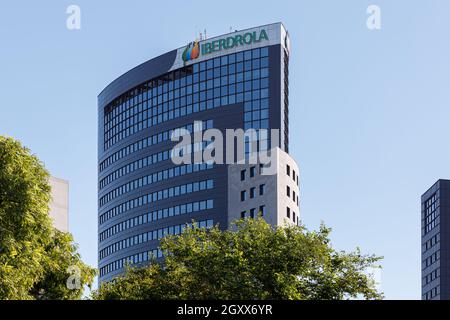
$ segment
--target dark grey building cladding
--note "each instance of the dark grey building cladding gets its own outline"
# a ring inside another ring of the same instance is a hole
[[[216,106],[149,125],[129,134],[125,134],[115,141],[111,141],[111,127],[120,128],[117,119],[133,118],[133,114],[126,114],[125,110],[118,112],[112,118],[112,111],[119,106],[123,98],[153,80],[184,69],[185,74],[192,75],[201,63],[206,63],[214,58],[175,70],[170,70],[177,57],[177,50],[169,52],[136,67],[116,79],[101,92],[98,98],[98,112],[99,218],[99,259],[100,281],[107,281],[123,272],[124,262],[128,260],[137,265],[148,264],[150,251],[157,255],[158,237],[164,232],[177,232],[179,226],[194,220],[206,225],[217,224],[224,230],[228,224],[227,209],[227,165],[215,165],[211,168],[183,174],[175,174],[175,165],[168,159],[158,158],[150,165],[142,166],[142,159],[163,153],[172,148],[176,143],[166,139],[143,146],[141,142],[153,136],[160,136],[169,130],[190,125],[195,121],[212,121],[214,128],[222,130],[229,128],[243,128],[247,125],[279,129],[282,120],[281,105],[281,69],[282,49],[280,45],[271,45],[266,47],[248,50],[252,59],[243,58],[242,64],[251,71],[243,70],[241,74],[252,73],[251,81],[238,80],[238,72],[235,71],[236,84],[226,86],[226,91],[243,86],[242,94],[224,93],[223,75],[220,98],[206,98],[208,102],[220,103]],[[193,184],[213,180],[213,187],[172,197],[158,196],[172,188],[182,186],[194,189]],[[244,115],[247,92],[246,85],[252,81],[248,103],[258,106],[258,116],[248,120]],[[151,183],[142,179],[147,176],[160,173],[170,178],[163,178]],[[157,193],[157,201],[146,203],[149,194]],[[239,59],[240,53],[223,53],[230,59]],[[151,98],[145,101],[135,103],[142,104],[147,101],[149,110]],[[112,195],[108,201],[103,201],[107,195]],[[133,146],[132,152],[123,152]],[[138,188],[133,185],[133,181],[137,181]],[[127,131],[124,126],[119,133]],[[145,197],[142,203],[137,198]],[[105,164],[106,160],[113,160]]]
[[[422,245],[422,300],[450,300],[450,245],[450,180],[438,180],[421,198],[421,223]]]
[[[103,126],[101,126],[105,107],[118,97],[132,89],[147,81],[158,77],[168,72],[175,60],[177,51],[173,50],[153,59],[147,61],[123,74],[108,85],[98,96],[98,105],[99,127],[98,136],[99,148],[98,152],[99,160],[103,153]]]
[[[98,103],[100,108],[107,105],[119,96],[124,93],[151,79],[156,78],[168,72],[172,66],[176,58],[177,50],[174,50],[143,63],[130,70],[110,83],[98,96]]]

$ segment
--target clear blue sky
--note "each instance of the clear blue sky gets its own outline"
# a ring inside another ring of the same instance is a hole
[[[158,1],[18,1],[0,3],[0,133],[18,138],[41,158],[52,174],[70,180],[70,229],[79,245],[83,258],[94,267],[97,262],[97,106],[96,95],[111,81],[129,69],[151,58],[188,43],[205,27],[209,36],[226,33],[231,28],[240,29],[283,20],[290,33],[292,42],[290,81],[291,152],[301,166],[301,213],[303,222],[310,228],[316,228],[322,220],[335,230],[332,237],[335,248],[349,250],[359,246],[366,252],[383,255],[382,288],[387,298],[420,299],[420,195],[439,178],[450,178],[450,151],[448,147],[450,108],[449,80],[450,68],[449,20],[450,4],[447,0],[412,1],[408,0],[383,0],[225,1]],[[66,7],[78,3],[82,12],[82,29],[77,31],[66,30]],[[366,9],[371,3],[381,6],[382,28],[379,32],[366,29]]]

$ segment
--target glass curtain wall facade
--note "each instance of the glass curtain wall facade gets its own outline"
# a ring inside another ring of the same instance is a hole
[[[280,89],[282,60],[286,60],[282,45],[269,43],[265,45],[250,46],[237,52],[224,52],[219,56],[190,63],[174,69],[180,49],[168,53],[138,66],[110,84],[99,96],[99,158],[98,162],[99,178],[99,259],[100,281],[108,281],[123,271],[126,264],[143,265],[155,258],[163,258],[158,246],[161,238],[169,234],[179,234],[185,226],[194,220],[202,227],[209,228],[217,224],[224,230],[227,226],[227,165],[205,164],[191,164],[175,165],[171,160],[171,151],[176,143],[171,141],[173,131],[182,127],[192,133],[195,121],[202,121],[202,129],[250,128],[261,129],[281,128],[282,114],[286,112],[287,105],[280,103],[287,99]],[[193,144],[191,150],[200,150],[206,146]]]

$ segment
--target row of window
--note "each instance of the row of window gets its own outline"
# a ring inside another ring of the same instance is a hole
[[[107,274],[123,268],[127,265],[131,265],[151,261],[157,258],[162,258],[163,254],[161,248],[155,249],[132,255],[113,262],[99,269],[99,273],[100,277],[104,276]]]
[[[150,166],[171,159],[172,154],[176,154],[175,153],[178,148],[176,149],[165,150],[154,154],[149,155],[145,157],[132,162],[112,172],[105,177],[100,181],[99,186],[100,190],[112,182],[124,176],[148,166]],[[203,142],[200,144],[195,144],[191,146],[184,148],[190,152],[193,148],[195,152],[199,149],[206,147],[207,143]]]
[[[154,125],[197,112],[203,111],[201,103],[205,103],[205,109],[210,109],[217,107],[244,101],[249,101],[257,99],[263,99],[269,97],[268,90],[269,85],[268,74],[268,68],[251,71],[235,75],[227,76],[214,80],[210,80],[188,87],[195,93],[172,100],[164,101],[167,94],[160,96],[162,101],[157,101],[156,99],[145,101],[139,104],[136,109],[136,114],[127,117],[127,112],[123,113],[124,120],[120,121],[120,117],[111,122],[105,126],[105,137],[106,141],[115,137],[120,140],[130,135]],[[218,98],[216,106],[212,101],[208,107],[207,101],[211,101]],[[244,94],[240,100],[237,95]],[[198,103],[198,109],[194,107]],[[120,136],[116,136],[120,133],[124,133]],[[169,94],[166,98],[171,98]]]
[[[180,129],[184,129],[191,133],[194,131],[194,124],[187,124],[187,125],[173,129],[167,130],[161,133],[155,134],[133,143],[119,150],[111,155],[103,161],[101,163],[99,167],[100,172],[104,171],[107,167],[119,160],[133,153],[154,145],[158,144],[165,141],[170,141],[173,133]],[[206,120],[202,122],[202,128],[195,128],[195,130],[205,130],[213,128],[213,120]]]
[[[143,168],[163,161],[170,160],[171,150],[165,150],[145,157],[125,165],[109,174],[104,178],[100,181],[99,185],[100,189],[104,188],[106,186],[110,183],[126,175]]]
[[[263,167],[263,164],[261,164],[257,167],[258,166],[251,166],[248,171],[249,171],[249,177],[252,178],[256,176],[258,171],[257,169],[259,166],[259,173],[260,175]],[[240,180],[245,182],[247,174],[247,169],[242,169],[240,173]]]
[[[252,157],[256,157],[258,152],[262,151],[266,151],[270,149],[270,139],[269,139],[267,134],[263,135],[259,132],[255,135],[256,139],[249,138],[245,138],[245,144],[244,142],[245,147],[244,152],[245,150],[245,159],[247,160],[251,158]],[[248,130],[249,128],[245,129]]]
[[[297,175],[295,171],[296,170],[292,170],[292,178],[294,182],[296,182],[297,185],[299,185],[298,173]],[[290,178],[291,176],[291,168],[288,164],[286,167],[286,173]]]
[[[260,89],[256,89],[245,91],[245,83],[225,86],[224,87],[211,89],[169,102],[162,109],[164,113],[156,114],[159,110],[153,111],[154,109],[145,109],[145,105],[139,108],[144,110],[132,119],[128,119],[121,123],[105,134],[105,149],[106,149],[125,138],[136,133],[151,127],[177,118],[186,116],[194,113],[243,102],[248,102],[267,98],[269,97],[268,86],[268,81],[261,80]],[[244,129],[251,128],[259,129],[268,127],[258,124],[253,125],[248,119],[244,124]],[[251,85],[256,81],[246,81]],[[261,74],[268,77],[267,71]],[[248,128],[245,124],[251,124]],[[266,88],[261,86],[267,86]]]
[[[288,219],[290,219],[292,215],[292,221],[297,224],[298,224],[299,220],[298,222],[298,217],[296,215],[295,211],[291,210],[288,206],[286,209],[286,215]]]
[[[435,228],[439,223],[439,217],[437,217],[435,218],[425,225],[425,234],[429,232]]]
[[[124,138],[149,127],[196,112],[236,103],[255,100],[264,97],[268,97],[268,58],[255,58],[254,60],[226,66],[196,73],[194,64],[194,73],[174,81],[169,81],[156,88],[140,93],[137,99],[129,99],[116,106],[111,113],[105,113],[105,149]],[[256,126],[249,125],[256,128],[261,127],[260,120],[254,120]],[[233,73],[242,68],[242,72]],[[175,88],[177,82],[179,87]]]
[[[440,239],[439,234],[436,234],[423,244],[423,248],[425,252],[426,251],[430,249],[435,246],[435,245],[439,243]]]
[[[176,70],[165,75],[157,79],[152,80],[147,83],[141,91],[131,96],[124,96],[117,100],[115,105],[106,112],[105,119],[106,123],[121,115],[131,105],[135,105],[152,97],[155,97],[164,93],[191,85],[198,81],[193,75],[201,74],[206,71],[213,70],[217,78],[220,74],[241,72],[245,69],[248,70],[252,69],[248,62],[243,63],[250,60],[257,61],[261,58],[259,66],[257,62],[251,63],[254,64],[253,70],[262,67],[267,67],[269,62],[267,57],[269,56],[268,47],[264,47],[228,55],[223,56],[198,63],[180,70]],[[235,66],[238,70],[234,70],[231,66]]]
[[[440,295],[440,286],[437,286],[424,294],[423,298],[426,300],[430,300],[434,298],[439,295]]]
[[[124,96],[116,100],[115,104],[105,112],[105,125],[118,118],[122,121],[124,116],[128,117],[135,114],[137,111],[129,108],[153,97],[157,97],[175,90],[183,89],[185,87],[206,80],[220,77],[224,75],[238,73],[255,69],[268,67],[268,47],[260,49],[254,49],[253,52],[249,51],[242,53],[228,55],[206,61],[184,68],[186,70],[177,70],[169,73],[163,76],[159,80],[152,80],[142,86],[141,90],[134,95]],[[252,57],[246,60],[244,56]]]
[[[422,285],[426,285],[430,283],[436,279],[440,277],[440,268],[437,268],[431,272],[423,278],[424,284]]]
[[[198,63],[197,65],[194,65],[194,71],[195,73],[209,69],[215,68],[229,64],[245,61],[253,59],[267,57],[269,53],[268,47],[263,47],[231,54],[224,56],[219,57]]]
[[[249,210],[241,211],[240,216],[241,214],[241,218],[247,218],[245,217],[255,218],[257,214],[263,216],[261,217],[265,216],[266,212],[266,208],[265,205],[261,205],[260,207],[259,205],[259,209],[260,210],[256,211],[256,208],[252,208]]]
[[[101,242],[116,234],[121,232],[135,227],[141,225],[164,219],[175,216],[187,214],[213,209],[214,207],[214,203],[212,199],[192,202],[157,210],[134,217],[121,222],[111,227],[100,233],[99,237],[99,241]]]
[[[108,256],[118,251],[137,245],[155,240],[159,240],[168,235],[177,235],[181,233],[183,229],[182,228],[187,224],[181,224],[179,225],[171,226],[150,231],[130,237],[114,243],[101,250],[99,254],[101,260]],[[198,223],[199,227],[213,228],[213,221],[209,220],[210,225],[206,220]]]
[[[190,154],[194,155],[196,153],[205,150],[209,145],[209,149],[213,149],[214,147],[214,141],[203,141],[199,142],[196,142],[191,144],[178,146],[173,148],[171,153],[171,157],[177,156],[182,157],[184,156],[182,155]]]
[[[436,251],[436,252],[432,254],[427,258],[423,261],[422,265],[423,269],[424,269],[430,266],[434,263],[440,259],[440,251]]]
[[[144,262],[150,261],[156,258],[162,258],[163,254],[160,248],[155,249],[151,250],[140,253],[124,258],[115,261],[101,268],[100,269],[100,277],[117,270],[121,269],[128,264],[129,265],[138,264]],[[192,227],[192,223],[189,223],[170,227],[167,234],[180,234],[186,227]],[[200,228],[212,228],[214,224],[213,220],[209,219],[204,221],[196,222]],[[175,233],[175,230],[179,230],[178,233]]]
[[[437,204],[437,195],[435,194],[429,198],[425,203],[424,210],[424,234],[426,234],[436,227],[438,223]]]
[[[201,164],[190,164],[174,167],[156,172],[143,177],[138,178],[110,191],[102,197],[101,197],[99,201],[100,207],[104,205],[117,197],[142,187],[162,181],[192,173],[211,169],[213,168],[213,164],[208,164],[205,163]]]
[[[114,129],[119,128],[123,129],[149,118],[162,114],[165,112],[196,103],[224,96],[246,92],[259,90],[266,91],[269,85],[268,78],[268,68],[263,68],[251,71],[243,72],[234,75],[212,78],[180,89],[151,98],[140,103],[137,108],[132,108],[130,112],[125,111],[122,115],[105,125],[107,133],[111,127],[114,134]],[[167,108],[163,107],[167,101]]]
[[[251,199],[255,198],[256,194],[256,187],[251,187],[249,190],[249,198]],[[240,194],[240,196],[241,202],[247,200],[247,190],[242,190]],[[259,187],[258,192],[260,196],[264,195],[265,191],[265,184],[260,184]]]
[[[292,199],[297,205],[298,207],[299,203],[298,196],[294,190],[292,190]],[[286,189],[286,193],[287,197],[291,198],[291,190],[290,186],[287,186]]]
[[[157,201],[195,192],[213,189],[214,183],[212,179],[198,182],[190,183],[178,186],[172,187],[145,195],[136,198],[125,202],[109,210],[105,213],[101,215],[99,219],[101,224],[115,216],[138,207],[140,207]]]

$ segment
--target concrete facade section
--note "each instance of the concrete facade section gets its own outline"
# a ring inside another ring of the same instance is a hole
[[[299,174],[300,170],[294,159],[287,153],[278,148],[277,159],[278,168],[277,173],[277,203],[278,207],[277,222],[278,225],[283,225],[287,223],[298,224],[300,219],[299,206]]]
[[[50,205],[50,210],[49,214],[53,221],[54,227],[61,231],[65,232],[69,231],[69,182],[65,180],[54,177],[50,177],[49,182],[51,187],[51,191],[52,199]]]
[[[246,164],[244,165],[236,164],[228,166],[228,225],[232,228],[233,221],[245,217],[255,217],[260,214],[272,226],[299,224],[299,167],[293,158],[288,154],[279,148],[276,148],[275,166],[277,170],[269,170],[274,174],[266,174],[265,168],[260,164]]]

